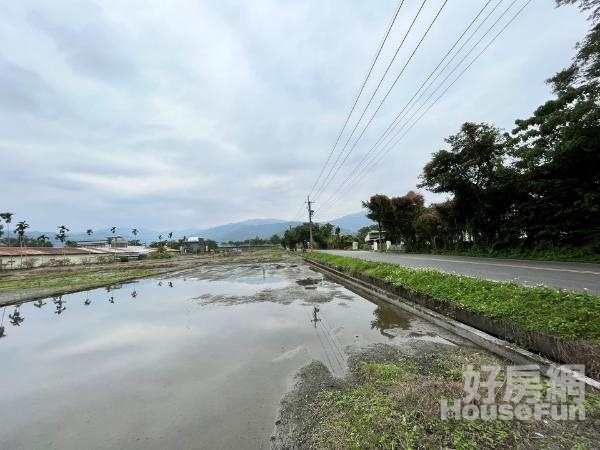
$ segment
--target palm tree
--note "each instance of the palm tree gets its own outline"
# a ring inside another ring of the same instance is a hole
[[[88,236],[89,237],[93,234],[93,230],[92,229],[88,229],[87,228],[86,233]]]
[[[162,241],[162,235],[161,233],[158,237],[159,242]]]
[[[63,246],[63,260],[65,257],[65,250],[64,243],[67,237],[66,233],[70,231],[66,226],[62,225],[58,227],[59,232],[55,235],[56,239],[60,241]]]
[[[21,221],[17,223],[17,224],[14,231],[15,234],[18,234],[19,238],[18,242],[20,247],[23,247],[24,241],[25,229],[29,228],[29,224],[26,223],[26,221]]]
[[[49,241],[49,237],[43,234],[39,236],[38,235],[37,240],[43,245],[41,246],[45,246],[45,243]],[[41,258],[41,264],[43,267],[43,253],[42,251]]]
[[[0,213],[0,218],[5,221],[5,222],[7,226],[8,246],[10,247],[10,224],[14,213],[8,212],[3,212],[5,213]]]
[[[135,227],[132,231],[132,233],[134,236],[138,236],[137,235],[139,232]]]
[[[26,221],[20,221],[15,228],[14,233],[19,235],[17,236],[19,236],[18,242],[19,240],[19,247],[23,248],[24,244],[24,239],[25,231],[28,227],[29,229],[29,224],[26,223]],[[23,253],[24,252],[20,251],[20,267],[23,268]]]
[[[169,240],[171,240],[173,236],[173,232],[169,232],[168,235]]]
[[[110,228],[111,233],[113,234],[113,238],[110,240],[111,244],[111,248],[114,241],[114,236],[116,232],[116,227],[114,226]]]

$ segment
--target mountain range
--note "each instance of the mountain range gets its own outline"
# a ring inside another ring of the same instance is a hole
[[[295,226],[303,222],[268,219],[252,219],[203,229],[195,228],[173,231],[173,239],[178,239],[184,236],[197,236],[214,240],[218,242],[240,241],[257,237],[264,239],[268,238],[275,234],[282,235],[291,226]],[[364,226],[368,226],[374,223],[367,218],[364,212],[358,212],[324,222],[340,227],[344,233],[354,233]],[[144,242],[156,241],[161,234],[163,239],[167,239],[168,231],[160,231],[138,227],[138,237],[133,236],[131,227],[124,227],[116,226],[115,234],[120,235],[127,239],[137,239]],[[112,235],[110,229],[95,230],[91,236],[86,235],[84,231],[71,231],[68,235],[68,239],[73,240],[98,239],[105,239]],[[46,235],[54,240],[55,232],[29,231],[26,236],[34,238],[42,234]]]

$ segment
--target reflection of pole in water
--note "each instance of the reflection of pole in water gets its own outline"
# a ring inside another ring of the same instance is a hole
[[[265,267],[263,264],[262,269],[263,279],[267,278],[266,277],[266,274]]]
[[[89,297],[89,291],[90,290],[86,291],[86,298],[84,302],[85,305],[90,305],[91,303],[91,301]]]
[[[318,318],[318,315],[317,315],[320,310],[317,306],[314,306],[313,309],[313,318],[311,321],[314,325],[315,329],[317,326],[317,321],[318,323],[321,319]]]

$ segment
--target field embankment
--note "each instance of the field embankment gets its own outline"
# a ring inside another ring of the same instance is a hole
[[[273,448],[322,449],[371,449],[375,448],[388,449],[411,448],[418,449],[441,448],[470,449],[553,449],[570,448],[587,449],[596,448],[599,436],[597,424],[600,419],[600,396],[588,392],[585,402],[586,418],[580,421],[540,420],[484,420],[480,418],[472,420],[441,420],[440,399],[461,399],[465,394],[462,373],[469,363],[478,367],[504,365],[503,361],[487,353],[471,349],[453,349],[448,351],[411,354],[402,353],[398,348],[386,345],[377,345],[352,356],[349,361],[350,373],[345,379],[334,379],[322,364],[316,361],[303,368],[298,375],[296,387],[282,400],[282,407],[273,438]],[[503,386],[497,393],[499,400],[505,394]],[[478,407],[485,403],[483,398],[473,403]],[[505,382],[505,373],[501,373],[497,381]]]

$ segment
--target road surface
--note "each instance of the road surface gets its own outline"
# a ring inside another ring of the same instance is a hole
[[[410,254],[382,253],[363,251],[324,250],[324,252],[335,255],[354,257],[367,260],[387,262],[409,267],[422,268],[429,268],[479,278],[498,281],[513,281],[528,285],[545,285],[551,287],[573,290],[585,290],[600,296],[600,265],[596,264],[555,262],[490,258]]]

